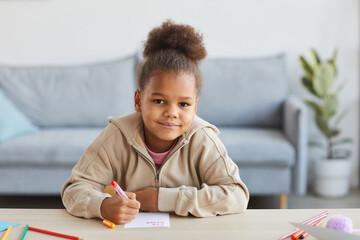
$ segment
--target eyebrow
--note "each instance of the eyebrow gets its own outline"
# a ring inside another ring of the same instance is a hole
[[[167,97],[167,95],[160,93],[152,93],[151,96],[156,96]],[[179,98],[186,99],[191,99],[191,100],[194,98],[190,97],[181,97]]]

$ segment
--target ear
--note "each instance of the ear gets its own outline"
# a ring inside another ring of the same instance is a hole
[[[135,108],[136,112],[141,112],[141,94],[140,90],[137,89],[135,92],[134,98]]]
[[[195,114],[196,112],[198,103],[199,97],[197,97],[196,100],[194,110]]]

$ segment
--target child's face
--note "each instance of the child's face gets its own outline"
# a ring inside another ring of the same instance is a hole
[[[160,148],[167,146],[188,130],[195,116],[198,99],[196,94],[195,77],[191,74],[184,73],[176,74],[170,72],[160,71],[154,71],[145,86],[143,91],[136,91],[135,96],[135,108],[137,112],[141,112],[144,123],[144,131],[146,144],[150,147],[162,149]]]

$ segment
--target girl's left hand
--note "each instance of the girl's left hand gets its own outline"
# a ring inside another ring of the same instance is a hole
[[[156,188],[147,187],[149,188],[140,189],[140,190],[135,192],[136,194],[136,200],[140,202],[141,204],[140,210],[142,211],[149,212],[158,212],[158,189]]]

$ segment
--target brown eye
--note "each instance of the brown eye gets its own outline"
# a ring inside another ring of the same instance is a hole
[[[164,104],[164,101],[160,99],[157,99],[153,101],[156,103],[159,104]]]
[[[179,104],[181,107],[186,107],[190,105],[184,102],[183,102]]]

